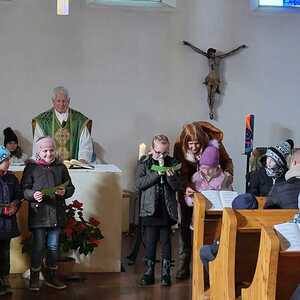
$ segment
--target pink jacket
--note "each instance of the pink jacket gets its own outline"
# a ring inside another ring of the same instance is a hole
[[[211,178],[211,180],[207,181],[207,179],[202,174],[200,171],[197,171],[192,177],[191,181],[195,190],[199,192],[207,190],[232,190],[232,188],[231,184],[228,184],[226,179],[228,178],[220,168],[219,172],[216,177]],[[188,196],[185,196],[185,201],[188,206],[193,206],[193,198]]]

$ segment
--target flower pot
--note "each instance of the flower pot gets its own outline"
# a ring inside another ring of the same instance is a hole
[[[76,261],[73,257],[60,257],[57,262],[58,268],[57,272],[58,276],[63,278],[71,276],[73,273]]]

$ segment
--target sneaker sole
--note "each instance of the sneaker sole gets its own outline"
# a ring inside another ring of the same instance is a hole
[[[45,285],[46,285],[55,289],[60,290],[68,288],[67,287],[66,285],[62,286],[59,287],[47,282],[48,281],[45,281]]]

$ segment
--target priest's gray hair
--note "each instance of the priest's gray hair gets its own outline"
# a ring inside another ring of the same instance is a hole
[[[59,87],[55,87],[53,90],[53,94],[52,99],[55,100],[56,96],[57,95],[61,93],[65,95],[68,99],[69,98],[69,94],[67,89],[66,88],[62,86],[57,86]]]

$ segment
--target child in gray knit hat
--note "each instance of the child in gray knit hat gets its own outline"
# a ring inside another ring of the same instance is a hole
[[[271,177],[275,180],[275,179],[280,177],[286,173],[287,169],[287,157],[291,154],[294,147],[294,143],[293,140],[289,139],[288,140],[273,147],[269,147],[267,150],[266,155],[267,159],[266,160],[266,171],[267,175]]]

